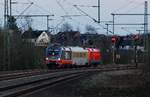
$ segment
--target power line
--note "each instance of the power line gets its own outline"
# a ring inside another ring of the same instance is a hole
[[[144,23],[117,23],[119,24],[115,23],[117,24],[107,24],[110,25],[144,25]]]
[[[96,22],[98,21],[91,16],[82,10],[76,5],[73,5],[75,8],[87,16],[95,22]]]
[[[144,16],[145,14],[137,13],[128,13],[130,14],[126,13],[128,14],[124,13],[112,13],[112,15],[130,15],[135,16],[139,15],[140,16]],[[148,14],[146,15],[150,15],[150,14]]]
[[[97,22],[98,21],[91,16],[82,10],[78,7],[76,6],[78,5],[73,5],[75,8],[84,14],[88,16],[86,17],[89,17],[91,19],[97,24],[101,27],[106,30],[107,29],[109,31],[107,32],[113,33],[113,32],[104,27],[104,26]]]
[[[20,15],[24,14],[24,12],[28,10],[33,4],[33,2],[21,12]],[[17,18],[18,18],[18,17],[17,16]]]
[[[87,5],[78,5],[76,6],[83,7],[88,7],[97,8],[99,6],[95,6]]]
[[[130,33],[131,35],[133,32],[123,27],[121,27],[121,29]]]
[[[101,17],[100,13],[101,14],[100,8],[101,8],[100,4],[100,0],[98,0],[98,23],[100,23],[101,19],[100,15]]]
[[[86,15],[64,15],[62,16],[60,17],[79,17],[88,16]]]
[[[128,3],[121,7],[115,10],[114,12],[120,11],[120,10],[124,9],[133,3],[134,3],[134,0],[130,1]]]
[[[37,4],[34,3],[35,6],[42,10],[51,14],[50,12]]]
[[[56,0],[56,2],[64,12],[67,16],[68,13],[62,5],[58,0]]]
[[[124,12],[129,12],[133,9],[137,9],[136,8],[140,6],[138,5],[143,5],[143,3],[140,3],[138,4],[132,8],[131,8],[128,10]]]

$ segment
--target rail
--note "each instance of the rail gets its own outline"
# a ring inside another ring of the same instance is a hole
[[[82,76],[89,73],[94,72],[104,72],[120,70],[136,69],[137,67],[134,65],[107,65],[109,66],[92,67],[85,68],[87,67],[81,68],[63,69],[59,71],[60,70],[51,70],[54,72],[50,72],[44,71],[47,73],[39,74],[38,72],[37,76],[35,72],[34,75],[29,76],[29,75],[25,77],[19,77],[14,79],[14,78],[8,80],[4,80],[0,81],[0,97],[15,97],[23,94],[30,93],[33,91],[38,90],[36,89],[44,88],[44,87],[59,83],[63,81],[64,81]],[[23,73],[19,74],[22,76]]]

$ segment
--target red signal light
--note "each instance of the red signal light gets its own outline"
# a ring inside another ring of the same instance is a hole
[[[112,43],[116,43],[116,37],[112,37],[111,41],[112,39]]]

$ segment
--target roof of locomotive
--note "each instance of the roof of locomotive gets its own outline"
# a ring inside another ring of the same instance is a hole
[[[50,45],[46,48],[48,49],[52,48],[50,49],[55,49],[59,50],[57,49],[62,50],[76,52],[88,52],[88,50],[93,51],[101,51],[99,49],[91,48],[85,48],[77,46],[73,47],[74,46],[65,46],[67,47],[59,45],[55,44],[56,45]]]
[[[65,47],[71,49],[72,52],[88,52],[85,48],[76,46],[77,47]]]
[[[99,52],[101,50],[94,48],[85,48],[90,51]]]

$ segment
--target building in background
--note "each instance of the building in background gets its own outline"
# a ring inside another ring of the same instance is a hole
[[[50,42],[50,36],[52,36],[44,31],[27,31],[23,33],[22,36],[23,41],[25,41],[35,44],[35,46],[47,46]]]

